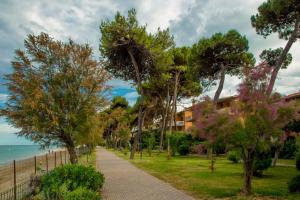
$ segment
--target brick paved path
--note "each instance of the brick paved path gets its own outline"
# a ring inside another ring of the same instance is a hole
[[[105,177],[105,183],[102,190],[102,195],[104,200],[193,200],[193,198],[174,188],[168,184],[156,178],[137,168],[127,161],[118,157],[114,154],[102,148],[97,148],[97,169],[101,170]]]

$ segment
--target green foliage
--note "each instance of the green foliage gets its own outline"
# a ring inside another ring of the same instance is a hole
[[[75,194],[84,193],[88,193],[92,195],[91,193],[98,191],[102,188],[104,181],[104,175],[99,172],[95,171],[95,170],[92,166],[87,167],[82,165],[65,165],[60,167],[56,168],[46,175],[42,176],[41,181],[41,192],[50,197],[51,198],[55,198],[55,197],[64,195],[67,193],[77,190],[74,194],[70,194],[71,196]],[[81,187],[83,189],[76,190]],[[89,189],[91,191],[85,191]]]
[[[298,149],[298,147],[296,143],[296,139],[294,138],[288,138],[284,143],[282,149],[281,148],[279,156],[280,158],[289,159],[294,158]]]
[[[239,163],[239,162],[241,159],[241,155],[239,151],[229,151],[227,154],[227,158],[228,160],[233,162],[234,163]]]
[[[125,80],[131,80],[138,84],[139,80],[141,81],[146,80],[153,69],[152,67],[163,61],[164,54],[163,51],[173,46],[173,39],[169,34],[169,30],[158,30],[156,34],[149,34],[146,30],[146,26],[140,26],[136,18],[136,11],[133,9],[128,11],[128,17],[123,16],[118,12],[115,16],[114,20],[110,21],[109,20],[103,21],[100,26],[101,35],[100,44],[100,51],[102,56],[107,60],[106,65],[106,69],[116,77]],[[138,76],[134,67],[132,59],[129,54],[129,50],[133,54],[138,66]]]
[[[255,61],[253,55],[248,52],[248,41],[245,36],[240,35],[236,30],[230,30],[224,34],[220,33],[216,33],[210,38],[204,38],[200,39],[197,43],[192,46],[191,52],[189,60],[189,64],[193,67],[192,72],[198,79],[200,78],[203,80],[208,81],[207,83],[203,83],[205,87],[211,85],[215,80],[219,79],[219,74],[222,68],[222,64],[225,68],[225,74],[236,75],[241,75],[242,72],[241,67],[247,65],[253,65]]]
[[[297,175],[288,182],[288,188],[290,192],[294,193],[298,192],[299,194],[300,190],[300,175]]]
[[[278,48],[276,49],[271,49],[263,50],[261,54],[260,55],[260,59],[267,62],[271,67],[277,66],[276,65],[276,63],[278,59],[282,53],[283,52],[283,48]],[[288,53],[285,60],[284,61],[281,66],[281,68],[285,69],[292,61],[292,55],[289,53]]]
[[[186,156],[185,155],[189,154],[190,150],[190,148],[189,144],[188,144],[185,142],[183,142],[183,143],[179,145],[178,149],[178,153],[182,156]]]
[[[82,187],[78,187],[78,188],[71,192],[66,193],[65,197],[64,195],[64,200],[99,200],[101,199],[98,192],[90,190],[87,189]]]
[[[190,152],[190,148],[192,141],[192,136],[186,133],[177,131],[178,132],[172,132],[172,134],[168,134],[167,137],[167,139],[169,139],[171,151],[172,156],[173,156],[177,153],[179,153],[181,155],[186,155]]]
[[[296,162],[296,166],[297,170],[299,170],[300,172],[300,152],[298,152],[296,156],[296,160],[295,158]]]
[[[268,152],[262,152],[257,154],[255,158],[253,170],[253,175],[256,176],[262,176],[264,171],[265,170],[269,168],[271,166],[272,160],[271,154]]]
[[[112,100],[110,107],[111,110],[112,108],[112,110],[118,107],[120,107],[126,109],[128,108],[128,102],[125,97],[119,96],[115,96]]]
[[[267,0],[260,5],[258,9],[258,13],[252,16],[251,19],[252,26],[256,28],[257,33],[265,37],[275,32],[279,33],[279,37],[287,39],[291,34],[294,28],[294,25],[297,18],[299,19],[299,15],[300,11],[299,6],[299,0]]]

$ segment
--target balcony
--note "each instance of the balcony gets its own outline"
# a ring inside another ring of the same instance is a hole
[[[176,121],[176,125],[177,127],[184,126],[184,121]],[[172,125],[173,126],[174,126],[174,122],[171,123]],[[169,125],[170,123],[168,123],[168,127]]]
[[[185,116],[185,121],[189,122],[193,120],[193,117],[191,116],[187,116],[186,118]]]

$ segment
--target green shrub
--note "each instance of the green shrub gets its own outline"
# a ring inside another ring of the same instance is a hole
[[[227,158],[228,160],[233,162],[234,163],[238,163],[239,162],[241,157],[240,152],[236,151],[229,151],[227,154]]]
[[[65,196],[61,193],[68,193],[74,191],[79,188],[85,188],[92,191],[97,191],[103,186],[104,178],[103,174],[97,171],[91,166],[87,167],[82,165],[64,165],[64,166],[56,168],[52,171],[41,178],[41,191],[45,194],[51,198],[55,198],[58,196]]]
[[[99,193],[82,187],[80,187],[75,190],[71,192],[66,193],[65,197],[64,195],[64,200],[99,200],[101,199]]]
[[[295,176],[297,177],[292,178],[292,180],[288,182],[288,187],[289,191],[294,193],[296,192],[300,192],[300,175]]]
[[[178,149],[178,153],[183,156],[189,154],[190,150],[190,146],[186,143],[183,143],[179,145]]]
[[[261,176],[263,175],[263,171],[267,169],[271,166],[272,162],[272,158],[270,152],[262,152],[257,155],[254,162],[253,175],[256,176]]]
[[[167,141],[169,138],[170,144],[171,152],[173,156],[177,153],[178,153],[181,155],[188,155],[186,154],[190,153],[190,147],[192,144],[193,140],[191,135],[184,132],[176,131],[178,132],[173,132],[173,133],[167,136]],[[181,152],[181,153],[179,152],[180,150]]]
[[[289,138],[285,141],[283,146],[280,152],[279,158],[280,156],[280,158],[289,159],[294,158],[298,148],[297,149],[296,139],[292,137]]]
[[[297,170],[299,170],[300,172],[300,151],[296,156],[296,166]]]

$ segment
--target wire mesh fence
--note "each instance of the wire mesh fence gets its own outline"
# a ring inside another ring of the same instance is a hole
[[[49,172],[55,168],[66,164],[70,162],[70,157],[66,149],[61,151],[52,151],[46,154],[37,156],[21,160],[15,160],[0,167],[0,200],[23,200],[31,191],[30,184],[30,180],[32,175],[37,175]],[[89,150],[86,148],[78,148],[76,152],[78,156],[86,155],[86,159],[88,159],[88,154]]]

